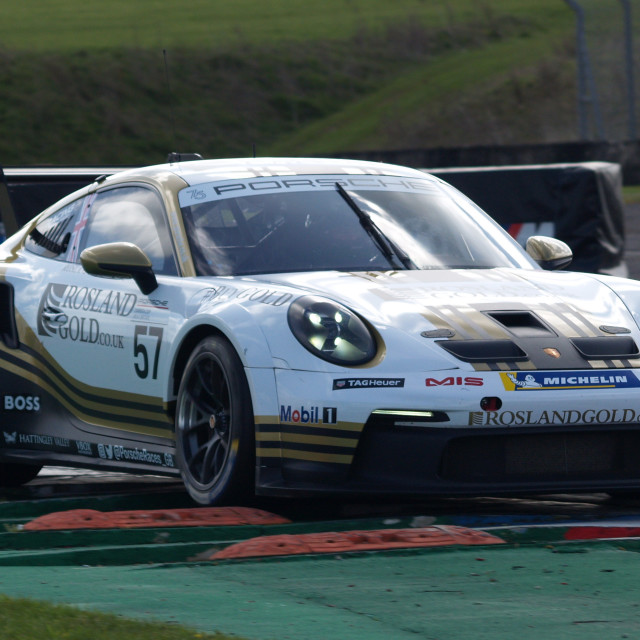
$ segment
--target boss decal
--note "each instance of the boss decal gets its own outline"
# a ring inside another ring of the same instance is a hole
[[[342,378],[333,381],[333,390],[352,389],[372,388],[393,387],[397,388],[404,387],[405,379],[403,378]]]
[[[40,396],[22,395],[4,395],[3,402],[3,407],[5,411],[19,411],[36,412],[40,410]]]
[[[337,424],[337,408],[329,408],[325,407],[321,408],[316,406],[305,408],[303,405],[299,408],[294,408],[290,405],[281,405],[280,412],[280,422],[285,423],[320,424]]]
[[[470,412],[468,424],[474,426],[518,426],[541,425],[566,425],[589,424],[623,424],[640,422],[640,412],[633,409],[588,409],[586,410],[537,411],[531,410],[475,412]]]
[[[501,372],[500,376],[504,387],[506,391],[558,390],[587,389],[634,388],[640,387],[640,381],[632,371],[621,370],[611,374],[607,373],[565,371],[551,372]]]
[[[426,378],[425,383],[426,387],[449,386],[483,386],[484,382],[483,378],[479,377],[465,376],[467,377],[453,376],[449,376],[444,378]]]

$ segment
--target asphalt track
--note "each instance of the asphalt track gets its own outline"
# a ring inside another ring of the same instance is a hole
[[[129,617],[181,623],[203,631],[221,631],[254,640],[294,638],[298,640],[354,639],[455,638],[640,638],[640,514],[640,502],[631,499],[612,501],[604,494],[581,496],[535,496],[525,499],[490,498],[407,504],[386,503],[284,502],[261,504],[290,518],[291,524],[230,526],[164,527],[114,530],[26,531],[24,525],[39,515],[87,507],[101,511],[192,507],[179,484],[158,478],[139,478],[116,474],[85,474],[54,470],[24,488],[0,495],[0,592],[115,613]],[[504,544],[391,550],[372,552],[355,549],[338,553],[216,561],[210,555],[237,542],[266,535],[358,530],[446,528],[452,526],[484,531],[502,539]]]

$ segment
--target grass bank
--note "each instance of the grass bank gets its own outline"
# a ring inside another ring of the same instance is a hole
[[[572,33],[572,16],[565,3],[558,0],[464,0],[432,2],[417,0],[328,0],[320,5],[284,0],[267,3],[243,0],[231,4],[196,2],[188,8],[174,0],[164,3],[161,13],[150,0],[137,3],[56,0],[46,3],[29,0],[0,9],[0,165],[70,164],[145,164],[163,161],[170,150],[197,151],[208,157],[247,156],[256,147],[258,155],[306,155],[368,149],[568,140],[575,136],[572,52],[566,41]]]

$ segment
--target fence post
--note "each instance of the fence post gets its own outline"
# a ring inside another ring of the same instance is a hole
[[[636,140],[635,109],[635,97],[634,74],[633,49],[632,26],[632,21],[631,8],[629,0],[620,0],[623,8],[624,21],[625,63],[627,82],[628,116],[628,134],[630,140]]]
[[[575,0],[564,0],[576,14],[576,41],[578,61],[578,95],[579,133],[581,140],[588,140],[588,133],[587,110],[592,105],[597,137],[601,140],[605,139],[604,130],[595,83],[590,65],[585,33],[584,8]]]

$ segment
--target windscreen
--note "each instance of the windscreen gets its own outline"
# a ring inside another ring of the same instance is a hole
[[[183,189],[178,196],[198,275],[239,275],[328,270],[353,271],[374,271],[409,268],[424,269],[518,267],[532,268],[531,261],[503,230],[456,190],[427,178],[400,179],[377,176],[313,176],[270,177],[208,183]]]

